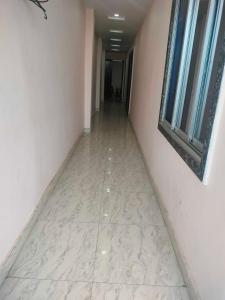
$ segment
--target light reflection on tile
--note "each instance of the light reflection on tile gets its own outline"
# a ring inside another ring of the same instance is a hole
[[[133,225],[101,224],[99,230],[99,235],[97,251],[97,256],[95,264],[95,272],[94,279],[96,282],[117,283],[143,284],[154,285],[177,286],[183,286],[184,282],[179,271],[175,256],[166,229],[161,226],[147,226],[141,227]],[[108,253],[102,257],[102,251]]]
[[[134,169],[135,168],[127,169],[123,167],[123,165],[119,164],[121,165],[111,166],[112,167],[108,166],[107,167],[109,171],[110,169],[111,173],[110,175],[106,174],[105,177],[104,182],[104,186],[113,189],[122,191],[139,192],[152,192],[152,187],[149,181],[149,178],[146,171],[142,168]]]

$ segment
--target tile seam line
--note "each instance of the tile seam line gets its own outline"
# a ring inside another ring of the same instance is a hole
[[[165,228],[167,227],[163,224],[151,224],[145,223],[147,224],[129,223],[105,222],[92,222],[86,221],[88,222],[77,221],[71,220],[68,222],[75,224],[81,224],[104,225],[111,225],[128,226],[135,226],[141,228],[148,227]],[[39,222],[43,222],[48,221],[50,223],[60,223],[64,220],[54,220],[44,219],[40,219]]]
[[[185,288],[188,286],[184,285],[164,285],[150,284],[130,283],[120,282],[122,283],[111,282],[93,281],[75,280],[62,280],[39,278],[28,277],[12,276],[8,276],[7,279],[14,279],[29,280],[46,281],[59,282],[78,283],[82,283],[97,284],[116,285],[138,286],[155,287],[174,288]]]

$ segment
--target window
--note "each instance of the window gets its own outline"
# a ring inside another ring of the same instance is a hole
[[[223,73],[225,57],[225,9],[224,0],[173,0],[171,19],[165,71],[159,122],[159,129],[196,174],[201,180],[203,179],[216,107]]]

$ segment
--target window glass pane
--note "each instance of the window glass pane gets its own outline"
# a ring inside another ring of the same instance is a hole
[[[176,93],[177,84],[180,65],[184,35],[185,29],[186,20],[188,8],[188,0],[181,0],[179,15],[178,21],[177,28],[175,43],[174,55],[173,60],[173,64],[171,72],[171,76],[169,86],[169,90],[167,100],[167,104],[165,117],[167,121],[171,123],[173,114],[173,111]]]
[[[171,16],[170,31],[167,50],[167,61],[165,69],[161,108],[158,128],[164,136],[200,179],[203,180],[213,126],[225,63],[225,0],[173,0],[173,8]]]
[[[220,25],[220,29],[216,42],[216,49],[213,61],[213,64],[212,69],[210,75],[210,82],[209,87],[207,93],[207,100],[205,108],[203,117],[201,123],[197,124],[199,125],[199,129],[195,134],[195,138],[199,140],[201,143],[205,143],[207,139],[208,133],[210,129],[212,122],[211,124],[212,118],[212,102],[216,101],[214,93],[215,87],[218,80],[217,78],[218,76],[218,61],[221,57],[221,49],[224,49],[225,35],[225,2],[223,5],[223,10]],[[225,58],[225,52],[223,55],[224,55]]]
[[[200,134],[199,136],[195,136],[195,138],[201,142],[202,143],[203,143],[207,133],[207,129],[208,117],[210,113],[209,109],[210,109],[206,104],[206,107],[204,113],[202,124],[201,131],[200,130]]]
[[[201,0],[203,1],[200,1],[198,14],[196,27],[195,32],[193,48],[192,52],[191,63],[189,73],[187,86],[184,104],[180,128],[185,132],[187,133],[188,127],[188,122],[189,120],[192,107],[192,94],[198,77],[199,69],[201,62],[203,42],[204,42],[204,37],[205,29],[207,21],[207,14],[209,5],[209,1],[205,0]]]

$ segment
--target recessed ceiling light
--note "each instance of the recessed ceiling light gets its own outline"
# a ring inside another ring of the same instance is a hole
[[[119,34],[123,33],[123,30],[117,30],[111,29],[110,32],[113,33],[121,33]]]
[[[111,47],[121,47],[121,45],[115,44],[111,44]]]
[[[111,38],[109,39],[112,41],[121,42],[122,40],[123,39]]]
[[[118,17],[112,16],[108,16],[109,21],[110,20],[119,21],[125,21],[125,17]]]

